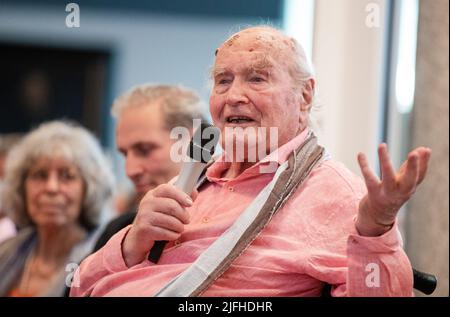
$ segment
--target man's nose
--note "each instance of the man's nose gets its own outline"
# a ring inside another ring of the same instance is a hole
[[[227,93],[227,97],[226,102],[229,106],[234,106],[244,104],[248,104],[249,100],[247,96],[245,84],[240,80],[239,79],[235,79],[232,83]]]
[[[126,158],[126,173],[129,178],[133,178],[139,175],[143,172],[143,169],[138,159],[131,154],[128,154]]]

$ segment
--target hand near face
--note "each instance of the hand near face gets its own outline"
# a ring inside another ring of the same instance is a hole
[[[389,157],[386,144],[381,144],[378,150],[381,172],[381,181],[371,169],[364,154],[360,153],[358,156],[358,160],[367,188],[367,195],[360,201],[358,217],[356,223],[356,227],[359,233],[364,236],[379,236],[386,232],[391,228],[402,205],[409,200],[425,177],[431,153],[430,149],[422,147],[417,148],[409,153],[407,160],[401,165],[400,169],[396,172],[393,167]]]

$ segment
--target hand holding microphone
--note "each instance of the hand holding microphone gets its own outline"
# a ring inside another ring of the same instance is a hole
[[[184,162],[179,176],[173,185],[164,184],[148,192],[141,201],[136,218],[122,245],[122,252],[128,268],[141,262],[149,251],[149,260],[155,263],[158,261],[167,242],[178,239],[184,230],[184,225],[189,224],[189,215],[184,208],[192,206],[191,194],[204,168],[211,158],[220,136],[220,131],[213,126],[203,123],[196,131],[189,145],[187,153],[189,160]]]

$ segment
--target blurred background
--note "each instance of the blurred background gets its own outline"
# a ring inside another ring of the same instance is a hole
[[[356,173],[360,174],[356,159],[358,151],[369,155],[373,167],[377,168],[377,144],[387,142],[396,168],[404,160],[409,150],[420,145],[430,147],[433,152],[428,176],[409,204],[401,212],[400,223],[406,250],[414,267],[437,275],[439,283],[434,296],[448,296],[449,223],[448,154],[449,135],[448,48],[448,0],[442,0],[229,0],[151,0],[97,0],[75,1],[75,8],[68,1],[46,0],[0,0],[0,134],[26,131],[49,119],[66,118],[78,121],[96,134],[112,161],[120,184],[128,183],[123,171],[123,162],[114,147],[114,121],[110,114],[111,101],[132,86],[146,82],[179,84],[196,89],[204,101],[206,114],[210,85],[208,71],[213,62],[215,49],[231,34],[248,25],[268,24],[281,28],[300,42],[312,62],[318,81],[318,104],[312,113],[321,142],[335,158],[343,162]],[[78,8],[79,20],[70,15]]]

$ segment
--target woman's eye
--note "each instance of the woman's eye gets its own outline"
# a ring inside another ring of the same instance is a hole
[[[47,178],[47,172],[43,171],[35,171],[30,174],[31,179],[38,180],[43,180]]]
[[[72,180],[76,178],[75,173],[74,173],[70,171],[61,171],[60,174],[60,178],[63,180]]]

